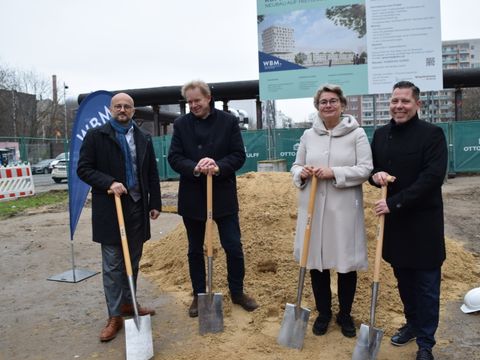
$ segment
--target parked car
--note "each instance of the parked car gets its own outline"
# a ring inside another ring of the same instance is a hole
[[[68,152],[66,153],[61,153],[58,155],[56,157],[50,164],[50,169],[52,173],[54,167],[59,161],[64,160],[68,160],[69,158],[69,154]]]
[[[59,183],[63,180],[68,180],[67,170],[68,166],[68,161],[66,160],[59,160],[57,164],[53,166],[52,175],[52,179],[53,179],[55,183]]]
[[[51,172],[52,170],[50,167],[50,163],[55,159],[44,159],[35,164],[34,163],[31,167],[32,174],[47,174]]]

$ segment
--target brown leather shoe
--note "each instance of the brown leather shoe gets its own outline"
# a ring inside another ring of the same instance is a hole
[[[123,321],[122,317],[119,316],[109,317],[106,327],[102,329],[100,336],[100,341],[103,342],[107,342],[115,338],[118,332],[122,329],[123,325]]]
[[[122,304],[120,308],[120,310],[122,314],[122,316],[134,316],[134,309],[133,304]],[[140,306],[138,303],[137,305],[139,316],[149,315],[153,316],[156,313],[154,309],[149,308]]]
[[[198,295],[195,295],[189,309],[189,316],[193,318],[196,317],[198,317]]]
[[[232,295],[232,302],[241,306],[247,311],[251,312],[258,308],[259,306],[255,300],[251,297],[244,293],[240,294],[242,295]]]

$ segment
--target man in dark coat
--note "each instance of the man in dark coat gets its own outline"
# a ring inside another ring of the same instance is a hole
[[[191,317],[198,317],[198,293],[206,293],[205,263],[203,247],[207,214],[206,207],[206,174],[213,174],[213,218],[217,225],[221,243],[226,253],[229,289],[232,297],[232,302],[240,305],[247,311],[254,311],[258,306],[254,299],[244,293],[243,285],[244,275],[244,260],[238,215],[239,208],[238,204],[235,172],[243,166],[246,157],[243,143],[237,119],[232,115],[214,108],[209,86],[201,81],[192,81],[182,86],[182,94],[189,106],[191,112],[176,119],[168,157],[169,164],[180,176],[178,199],[178,212],[183,218],[189,243],[188,250],[189,271],[194,295],[189,311]]]
[[[420,98],[420,90],[411,82],[403,81],[394,85],[390,105],[391,122],[375,131],[372,142],[373,163],[374,167],[370,181],[373,185],[380,186],[386,184],[386,178],[390,175],[396,178],[388,187],[388,199],[376,202],[375,209],[377,215],[385,214],[385,224],[383,258],[390,263],[397,279],[400,296],[403,303],[406,322],[390,340],[393,345],[401,346],[416,338],[418,349],[416,360],[433,360],[432,348],[435,344],[435,333],[438,326],[441,268],[446,256],[444,234],[443,206],[441,189],[447,168],[447,146],[445,137],[441,128],[419,119],[417,113],[421,105]]]
[[[92,221],[93,241],[101,244],[102,258],[103,282],[109,318],[107,324],[100,334],[100,341],[108,341],[114,338],[123,325],[122,316],[133,316],[133,305],[129,288],[121,244],[121,240],[113,195],[107,194],[108,189],[121,198],[132,265],[135,288],[139,265],[143,249],[143,243],[150,238],[150,219],[158,219],[161,209],[160,184],[151,137],[135,125],[132,119],[135,110],[133,99],[125,93],[120,93],[112,97],[110,109],[113,118],[102,126],[92,129],[86,135],[81,147],[77,171],[79,178],[92,187]],[[138,306],[139,315],[154,314],[154,310]]]

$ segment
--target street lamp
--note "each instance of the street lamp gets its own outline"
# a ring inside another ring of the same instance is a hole
[[[68,142],[68,135],[67,118],[67,111],[66,94],[66,89],[68,89],[68,86],[64,83],[63,83],[64,101],[64,116],[65,138]]]

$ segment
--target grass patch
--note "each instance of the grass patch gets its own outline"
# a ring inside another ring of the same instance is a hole
[[[0,202],[0,220],[8,218],[18,214],[22,212],[27,209],[36,208],[47,205],[66,203],[68,202],[68,192],[65,190],[55,190],[46,192],[30,196],[19,198],[15,200],[6,201]]]

